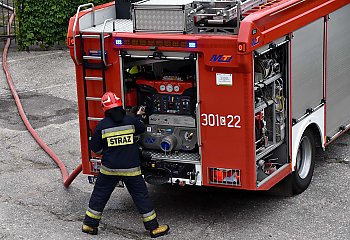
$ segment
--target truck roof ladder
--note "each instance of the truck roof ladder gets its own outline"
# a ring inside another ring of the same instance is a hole
[[[105,44],[105,38],[111,37],[109,34],[105,35],[103,30],[102,33],[93,35],[89,34],[84,34],[80,33],[80,38],[82,58],[83,85],[84,89],[86,118],[87,132],[89,138],[92,134],[90,125],[90,121],[98,121],[102,120],[102,118],[90,116],[89,111],[89,101],[101,101],[101,97],[106,91],[106,87],[105,72],[109,65],[108,65],[106,57]],[[91,84],[86,83],[90,81],[97,82],[102,82],[102,87],[101,91],[100,96],[88,96],[88,88]],[[85,49],[84,43],[84,39],[88,39],[86,38],[99,40],[99,50],[91,50]],[[89,159],[92,159],[91,155],[91,151],[89,149]],[[91,76],[88,69],[95,73]],[[99,73],[97,77],[96,71],[100,70],[100,75]],[[107,21],[106,19],[105,25]]]

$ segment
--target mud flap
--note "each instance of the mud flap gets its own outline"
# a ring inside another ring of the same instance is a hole
[[[284,178],[284,179],[267,191],[267,194],[280,197],[289,197],[293,196],[292,183],[292,176],[290,173],[288,176]]]

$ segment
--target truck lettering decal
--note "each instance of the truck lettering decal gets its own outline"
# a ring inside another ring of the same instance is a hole
[[[252,40],[252,44],[250,45],[254,46],[258,45],[260,42],[260,36],[256,36],[258,37],[254,37]]]
[[[241,120],[241,116],[239,115],[231,115],[231,114],[224,116],[222,116],[218,114],[214,114],[210,113],[210,114],[203,113],[202,115],[201,113],[201,125],[204,126],[208,126],[212,127],[217,126],[217,127],[221,126],[229,128],[241,128],[241,124],[240,126]]]
[[[232,55],[218,55],[214,54],[210,59],[210,62],[228,63],[231,62],[232,58]]]

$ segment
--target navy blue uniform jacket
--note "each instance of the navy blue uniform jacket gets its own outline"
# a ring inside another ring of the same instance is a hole
[[[145,126],[140,115],[135,117],[126,115],[120,122],[116,122],[109,117],[106,117],[100,121],[96,128],[90,143],[90,149],[96,153],[102,153],[102,165],[108,168],[115,169],[126,169],[140,166],[140,159],[137,145],[134,136],[144,132],[145,130]]]

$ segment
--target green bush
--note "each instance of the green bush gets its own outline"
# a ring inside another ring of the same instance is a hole
[[[65,41],[67,32],[69,19],[74,15],[79,5],[89,2],[93,2],[95,6],[112,1],[113,0],[54,0],[56,1],[48,0],[15,0],[16,13],[17,29],[16,37],[20,49],[25,50],[32,46],[39,46],[43,48],[48,48],[58,44],[59,45],[65,45]]]

